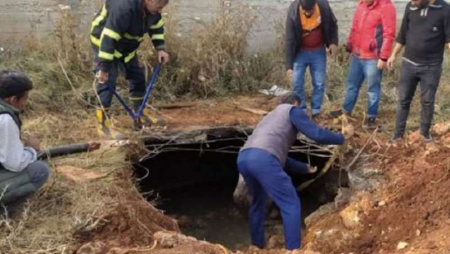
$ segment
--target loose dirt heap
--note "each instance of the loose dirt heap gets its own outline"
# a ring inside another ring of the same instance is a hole
[[[416,131],[410,135],[407,142],[401,142],[390,145],[382,138],[378,141],[383,144],[378,154],[374,154],[370,166],[384,175],[385,181],[379,188],[370,192],[355,193],[350,204],[339,213],[331,213],[308,230],[308,247],[322,253],[359,253],[363,254],[380,253],[449,253],[450,247],[450,238],[442,232],[448,232],[450,227],[450,150],[447,142],[449,134],[441,136],[435,143],[425,144]]]

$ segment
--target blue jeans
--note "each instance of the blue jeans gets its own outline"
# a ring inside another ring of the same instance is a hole
[[[137,55],[130,62],[126,63],[122,61],[117,60],[113,61],[112,66],[108,73],[108,81],[104,84],[97,84],[97,92],[100,98],[100,101],[103,107],[108,108],[110,107],[112,102],[113,94],[109,91],[108,86],[111,86],[115,91],[118,76],[121,69],[125,72],[125,77],[129,82],[129,87],[130,97],[136,99],[140,99],[144,97],[146,91],[145,76],[144,70],[140,67]],[[96,49],[94,49],[94,63],[99,63],[98,53]],[[94,68],[94,73],[98,72],[99,68],[97,64]]]
[[[347,82],[347,87],[346,96],[343,107],[343,111],[346,113],[351,113],[355,106],[356,105],[360,89],[365,79],[368,85],[367,98],[367,113],[368,117],[377,117],[378,113],[379,104],[381,96],[381,89],[382,71],[377,67],[378,59],[361,59],[358,57],[352,54],[350,65]]]
[[[249,213],[250,228],[252,240],[252,244],[261,247],[265,247],[264,225],[267,196],[276,203],[280,209],[283,222],[284,234],[286,242],[286,249],[291,250],[297,249],[301,247],[301,211],[300,200],[290,178],[284,171],[278,159],[270,153],[260,149],[250,148],[239,153],[237,164],[240,172],[249,188],[252,195],[252,201]]]
[[[301,101],[301,109],[307,109],[304,89],[304,84],[306,68],[309,66],[312,79],[312,84],[313,88],[311,102],[311,109],[313,115],[317,114],[321,112],[321,107],[323,102],[326,84],[326,52],[324,47],[319,49],[310,51],[305,50],[301,50],[298,54],[295,61],[293,69],[293,77],[292,81],[293,91],[300,97]]]

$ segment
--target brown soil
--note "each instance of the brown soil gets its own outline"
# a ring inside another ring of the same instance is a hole
[[[339,229],[334,242],[312,247],[322,253],[356,253],[361,254],[384,253],[449,253],[450,247],[450,238],[445,234],[440,233],[450,231],[450,149],[437,141],[435,144],[425,144],[417,137],[417,133],[412,133],[409,138],[407,143],[399,143],[391,146],[383,145],[382,153],[386,158],[371,162],[371,166],[382,170],[387,180],[385,185],[374,193],[370,195],[374,202],[364,212],[361,217],[361,226],[353,230],[347,230],[343,228],[338,216],[331,216],[321,221],[322,225],[314,227],[314,232],[320,229]],[[406,248],[400,248],[401,243],[407,243]],[[386,144],[384,140],[382,144]]]
[[[370,214],[363,222],[367,230],[359,239],[352,244],[350,250],[359,253],[378,253],[383,250],[389,252],[395,251],[399,242],[403,241],[407,243],[417,241],[439,230],[450,229],[450,149],[439,145],[432,145],[426,146],[422,143],[417,143],[407,147],[403,146],[391,147],[389,152],[390,158],[384,161],[380,167],[387,175],[389,179],[388,183],[380,193],[379,199],[385,200],[386,205],[382,207],[374,207]],[[450,242],[446,239],[447,248],[440,251],[449,250]]]

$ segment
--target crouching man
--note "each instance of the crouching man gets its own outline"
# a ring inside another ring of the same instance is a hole
[[[289,250],[299,249],[301,245],[301,210],[299,198],[290,178],[283,169],[285,165],[291,171],[298,173],[303,172],[307,174],[311,171],[308,165],[288,158],[288,151],[295,141],[299,132],[311,139],[321,144],[341,144],[353,134],[353,127],[349,126],[343,130],[344,135],[326,130],[314,124],[308,117],[304,111],[299,108],[301,104],[300,98],[295,93],[289,93],[282,100],[280,105],[262,119],[240,152],[237,161],[239,171],[243,177],[250,190],[252,197],[251,207],[249,211],[249,216],[252,244],[261,248],[265,247],[264,225],[267,196],[276,203],[280,209],[283,222],[284,234],[286,243],[285,247]]]
[[[26,198],[37,191],[47,181],[50,171],[46,164],[37,160],[37,153],[40,149],[40,141],[32,137],[28,138],[23,144],[21,140],[21,121],[19,117],[20,111],[24,110],[29,91],[33,88],[32,82],[22,72],[8,71],[1,71],[0,74],[0,200],[1,208],[0,213],[4,211],[4,206],[8,211],[12,211],[25,201]]]

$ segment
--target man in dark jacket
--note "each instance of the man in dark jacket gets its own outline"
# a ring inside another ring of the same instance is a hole
[[[132,103],[132,108],[137,112],[144,98],[146,88],[144,71],[140,66],[136,52],[146,33],[150,35],[153,44],[158,53],[158,58],[159,62],[166,63],[169,59],[169,55],[165,52],[164,27],[164,21],[161,14],[162,9],[168,4],[169,0],[107,0],[102,8],[93,20],[91,30],[91,41],[95,57],[94,60],[94,68],[98,81],[97,92],[101,101],[102,109],[97,110],[97,117],[99,124],[98,131],[100,135],[104,135],[110,137],[117,137],[120,135],[111,129],[111,123],[103,109],[108,110],[111,104],[113,94],[109,91],[109,87],[115,88],[118,75],[119,69],[125,70],[126,78],[130,84],[130,99]],[[144,124],[151,125],[151,120],[146,116],[142,117]]]
[[[252,201],[249,216],[252,244],[261,248],[265,247],[264,226],[264,219],[267,196],[276,203],[280,209],[283,221],[286,249],[293,250],[301,247],[301,215],[300,200],[289,176],[282,170],[285,166],[297,174],[306,174],[310,171],[308,165],[289,158],[288,151],[295,141],[299,132],[311,139],[321,144],[343,144],[346,137],[350,137],[353,133],[353,126],[348,126],[343,131],[345,135],[331,132],[316,125],[311,121],[303,110],[298,107],[301,102],[299,97],[294,93],[290,93],[282,99],[281,104],[260,121],[253,133],[240,151],[237,162],[239,171],[243,177],[252,195]]]
[[[304,88],[304,78],[307,66],[309,66],[312,79],[313,89],[311,103],[311,110],[313,119],[319,116],[321,112],[321,107],[323,102],[326,84],[326,50],[331,54],[335,53],[338,42],[338,30],[337,21],[327,0],[296,0],[289,6],[286,23],[286,51],[287,73],[288,77],[292,79],[293,90],[301,99],[302,103],[301,108],[307,110]]]
[[[420,132],[426,142],[433,141],[429,130],[433,121],[435,97],[439,84],[442,71],[442,67],[444,51],[447,44],[450,49],[450,5],[443,0],[414,0],[407,4],[400,31],[397,38],[397,43],[393,52],[388,61],[388,67],[392,68],[400,51],[405,47],[400,73],[400,80],[398,90],[398,98],[396,120],[396,127],[393,140],[401,140],[404,135],[411,102],[418,84],[420,83],[421,93],[421,119]]]

